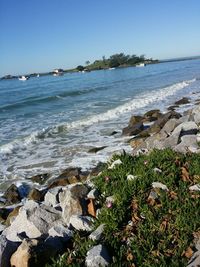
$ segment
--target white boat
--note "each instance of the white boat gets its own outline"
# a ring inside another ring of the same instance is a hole
[[[135,66],[137,67],[143,67],[147,65],[144,63],[140,63]]]
[[[25,76],[20,76],[18,79],[22,81],[28,80],[30,78]]]
[[[37,77],[40,77],[39,73],[38,75],[37,73]]]

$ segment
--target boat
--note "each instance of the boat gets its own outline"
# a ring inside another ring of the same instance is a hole
[[[55,69],[53,72],[53,76],[62,76],[64,74],[63,69]]]
[[[39,73],[38,75],[37,73],[37,77],[40,77]]]
[[[135,65],[137,66],[135,67],[143,67],[147,65],[144,63],[140,63]]]
[[[20,76],[18,79],[22,81],[28,80],[30,78],[25,76]]]

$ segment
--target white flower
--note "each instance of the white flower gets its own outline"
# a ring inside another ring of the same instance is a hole
[[[123,162],[119,159],[115,161],[108,167],[108,169],[112,169],[117,165],[123,164],[121,163]]]
[[[163,184],[159,182],[153,182],[152,185],[153,188],[159,188],[165,191],[169,191],[169,190],[166,185]]]

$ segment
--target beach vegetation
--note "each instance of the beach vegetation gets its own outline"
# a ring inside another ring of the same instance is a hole
[[[193,239],[200,236],[200,192],[189,190],[190,186],[196,184],[200,183],[200,155],[196,154],[182,154],[175,152],[170,149],[163,150],[153,150],[150,154],[134,156],[124,153],[121,155],[115,155],[111,161],[106,164],[104,169],[100,175],[92,178],[93,181],[100,194],[97,204],[100,211],[94,223],[94,230],[100,225],[105,223],[104,235],[100,241],[91,241],[86,233],[79,232],[74,236],[72,248],[67,251],[63,256],[58,259],[54,260],[50,266],[58,267],[71,266],[84,266],[85,259],[87,251],[93,246],[100,243],[107,247],[112,258],[112,263],[108,266],[168,267],[187,266],[188,262],[195,250]],[[154,188],[155,183],[162,185],[160,188]],[[108,204],[107,197],[111,197]],[[112,164],[116,162],[119,164]]]

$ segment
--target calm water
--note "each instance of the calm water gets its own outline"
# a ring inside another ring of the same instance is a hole
[[[167,106],[183,96],[188,96],[194,99],[200,97],[200,60],[193,60],[189,61],[150,65],[143,68],[129,68],[83,73],[68,74],[58,77],[50,76],[35,78],[25,81],[12,80],[0,81],[0,175],[1,183],[7,179],[20,180],[38,173],[51,172],[55,174],[69,166],[79,166],[85,168],[93,167],[99,161],[105,161],[112,152],[123,149],[130,151],[126,138],[121,137],[121,129],[126,126],[131,115],[141,113],[155,107],[165,110]],[[88,149],[94,146],[108,146],[103,150],[95,154],[87,153]],[[115,136],[109,135],[114,131],[119,131]]]

